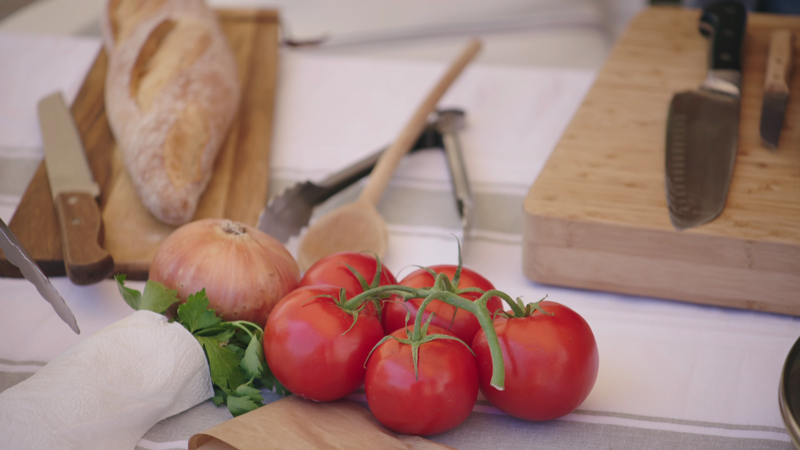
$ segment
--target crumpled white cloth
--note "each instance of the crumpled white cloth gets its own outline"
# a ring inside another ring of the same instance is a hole
[[[164,316],[148,311],[139,311],[103,329],[64,352],[28,379],[0,393],[0,434],[9,449],[24,450],[80,449],[85,450],[133,449],[141,437],[157,422],[187,409],[213,396],[213,387],[205,354],[195,338],[180,324],[168,322]]]

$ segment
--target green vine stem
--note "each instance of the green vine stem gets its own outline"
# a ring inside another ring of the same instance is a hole
[[[496,295],[508,303],[514,315],[524,314],[524,309],[509,296],[501,291],[492,289],[483,293],[480,298],[473,301],[460,297],[458,293],[469,292],[481,292],[473,288],[457,290],[445,274],[440,273],[436,275],[433,288],[415,288],[399,285],[390,285],[377,287],[366,291],[348,300],[342,305],[343,309],[355,310],[368,301],[372,301],[389,298],[393,295],[401,296],[406,300],[414,298],[423,298],[416,317],[411,341],[419,341],[423,336],[423,311],[435,299],[455,307],[468,311],[476,317],[487,338],[493,366],[491,385],[500,391],[504,389],[505,370],[502,352],[493,324],[493,319],[487,307],[488,300]]]

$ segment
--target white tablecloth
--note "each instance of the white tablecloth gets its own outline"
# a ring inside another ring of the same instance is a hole
[[[508,294],[533,302],[544,296],[573,308],[587,320],[596,335],[600,353],[600,371],[594,390],[577,412],[548,423],[532,423],[509,418],[481,399],[464,425],[432,439],[459,448],[709,448],[792,448],[778,409],[778,382],[784,358],[800,333],[800,320],[792,317],[540,285],[527,280],[521,272],[521,236],[522,200],[595,77],[593,72],[476,65],[470,67],[447,94],[441,105],[465,108],[469,125],[461,138],[477,204],[477,228],[465,248],[465,265],[480,272]],[[281,64],[271,168],[271,192],[292,182],[319,178],[390,142],[445,66],[438,63],[348,58],[300,53],[283,53]],[[132,313],[111,280],[87,287],[74,286],[64,277],[52,280],[74,312],[83,334],[75,336],[26,280],[0,278],[0,391],[22,381],[62,352],[102,328]],[[409,156],[402,164],[379,207],[389,223],[390,245],[385,264],[401,277],[418,265],[456,262],[456,239],[460,232],[443,152],[433,149]],[[99,47],[94,40],[31,38],[24,50],[16,45],[22,37],[0,33],[0,82],[0,98],[0,129],[12,122],[21,131],[38,129],[32,107],[40,96],[56,88],[65,89],[70,100]],[[12,139],[0,132],[0,216],[8,222],[42,154],[35,133]],[[226,410],[207,402],[158,424],[138,443],[144,449],[186,448],[188,437],[231,417]],[[332,199],[321,212],[354,197],[358,186]],[[364,401],[358,391],[349,398]],[[70,50],[70,58],[56,57]]]

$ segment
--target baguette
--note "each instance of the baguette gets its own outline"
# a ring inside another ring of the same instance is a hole
[[[104,45],[109,57],[105,88],[105,103],[109,124],[122,153],[125,167],[144,206],[159,220],[169,224],[178,225],[191,221],[201,196],[211,179],[214,163],[238,107],[240,92],[235,58],[214,14],[201,0],[109,0],[103,22]]]

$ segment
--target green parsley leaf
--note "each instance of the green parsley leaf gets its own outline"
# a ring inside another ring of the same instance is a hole
[[[265,360],[262,346],[257,339],[251,339],[245,351],[244,357],[242,359],[240,365],[248,377],[253,378],[261,378],[263,369],[262,361]]]
[[[179,300],[177,297],[177,291],[168,289],[162,284],[158,282],[147,280],[143,294],[134,289],[125,287],[124,282],[126,278],[126,274],[119,274],[115,276],[118,289],[124,300],[135,310],[149,310],[160,314],[164,312],[173,304]]]
[[[211,398],[211,401],[216,405],[214,406],[219,406],[225,402],[227,398],[227,393],[225,392],[221,389],[215,386],[214,387],[215,396]]]
[[[229,395],[227,398],[227,407],[234,417],[238,416],[256,409],[263,405],[255,402],[248,397],[240,397]]]
[[[225,391],[229,393],[241,385],[248,381],[244,372],[239,365],[240,359],[235,352],[224,346],[218,341],[211,338],[200,336],[195,336],[202,346],[205,351],[208,358],[212,382]]]
[[[126,274],[119,274],[114,277],[116,281],[118,289],[124,300],[135,310],[139,310],[139,305],[141,301],[142,295],[139,291],[134,289],[128,288],[124,286],[124,282],[126,278]]]
[[[261,391],[247,384],[242,384],[234,391],[233,395],[239,397],[245,397],[250,398],[253,402],[263,403],[263,398],[261,395]]]
[[[178,307],[178,315],[182,324],[192,333],[198,330],[216,325],[220,323],[221,319],[217,317],[214,310],[208,309],[209,301],[205,293],[205,288],[200,291],[188,297],[186,302]]]
[[[208,330],[210,329],[204,329],[197,332],[196,335],[207,337],[218,341],[223,344],[230,343],[234,335],[234,330],[230,329],[224,329],[220,331],[218,328]],[[234,345],[230,345],[227,347],[234,351],[237,350]],[[215,334],[209,334],[209,332],[215,332]]]
[[[169,289],[161,283],[149,280],[146,283],[139,308],[139,310],[147,310],[159,313],[163,313],[173,304],[179,301],[176,290]]]

